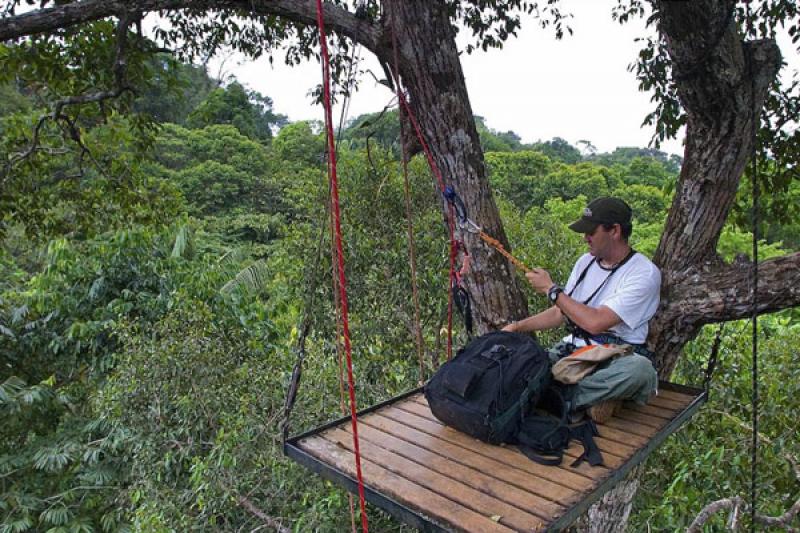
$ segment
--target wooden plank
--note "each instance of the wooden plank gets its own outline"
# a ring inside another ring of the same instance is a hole
[[[470,532],[483,531],[502,533],[512,533],[513,530],[481,514],[464,507],[448,498],[427,489],[368,460],[362,460],[362,473],[369,481],[370,487],[397,500],[402,500],[410,506],[458,531]],[[317,459],[338,469],[355,479],[355,461],[352,453],[327,440],[314,436],[297,443],[299,447]]]
[[[477,468],[459,463],[449,458],[420,447],[366,424],[366,417],[359,429],[360,442],[368,442],[387,452],[396,454],[432,470],[442,475],[476,489],[496,499],[536,515],[548,523],[565,512],[565,506],[543,498],[534,491],[515,486],[503,479],[481,471]],[[352,434],[341,430],[337,437],[352,442]],[[530,479],[526,484],[530,486]]]
[[[626,431],[622,431],[612,427],[607,424],[600,424],[596,426],[599,434],[610,441],[627,443],[638,448],[646,445],[649,441],[649,439]]]
[[[623,460],[633,454],[636,450],[629,443],[621,441],[611,441],[601,436],[595,438],[595,442],[603,454],[604,460],[608,466],[613,467],[619,466]],[[412,400],[407,400],[396,405],[397,408],[406,410],[429,420],[442,424],[432,413],[427,405],[422,405]],[[579,457],[583,452],[583,447],[578,442],[573,441],[564,453],[573,458]],[[606,457],[610,455],[614,457]]]
[[[693,395],[680,392],[663,388],[659,388],[656,398],[662,398],[676,402],[684,406],[688,406],[696,398]]]
[[[440,495],[445,496],[463,506],[487,517],[499,517],[498,521],[503,525],[519,531],[524,531],[541,528],[543,523],[542,518],[507,503],[485,492],[485,486],[478,489],[430,469],[426,466],[405,458],[380,447],[365,439],[360,439],[360,450],[364,459],[379,464],[384,468]],[[352,436],[338,428],[324,432],[319,436],[352,452]],[[555,513],[549,513],[545,518],[551,521],[556,517]],[[400,499],[407,500],[407,495],[403,494]]]
[[[650,440],[658,431],[658,429],[640,424],[617,416],[614,416],[604,424],[604,425],[620,431],[630,433]]]
[[[677,412],[684,410],[691,402],[685,403],[673,399],[662,397],[661,395],[652,397],[648,402],[648,405],[652,405],[658,407],[671,410]]]
[[[402,409],[396,409],[392,408],[381,412],[386,416],[400,423],[419,429],[428,433],[471,449],[488,457],[496,457],[503,454],[510,463],[521,467],[526,464],[535,464],[511,446],[501,446],[489,445],[446,426],[437,420],[432,420],[409,412]],[[563,464],[552,468],[583,475],[595,481],[602,479],[608,474],[608,469],[602,466],[592,467],[585,462],[576,467],[570,467]],[[574,448],[567,451],[573,459],[582,453]],[[504,452],[511,452],[511,457],[507,456]]]
[[[630,421],[643,426],[651,427],[655,429],[659,429],[667,424],[669,420],[645,414],[641,412],[628,409],[623,409],[613,415],[614,417]]]
[[[374,413],[363,417],[362,423],[420,447],[427,451],[439,454],[464,467],[470,467],[497,478],[503,480],[511,487],[517,487],[562,505],[571,505],[582,491],[592,487],[591,480],[577,476],[561,476],[551,468],[543,465],[534,464],[535,475],[492,458],[479,454],[468,449],[395,422],[379,413]]]
[[[669,409],[652,404],[648,404],[643,406],[629,402],[624,404],[624,408],[632,411],[639,412],[667,420],[672,420],[678,412],[682,411],[682,409]]]

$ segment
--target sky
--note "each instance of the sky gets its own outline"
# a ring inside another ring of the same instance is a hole
[[[474,114],[484,117],[489,128],[500,131],[513,130],[527,143],[561,137],[575,145],[581,140],[588,140],[602,153],[623,146],[647,146],[655,132],[652,126],[642,126],[643,118],[655,108],[648,93],[640,92],[634,75],[627,68],[636,58],[640,45],[633,40],[653,32],[639,19],[620,25],[611,19],[611,9],[617,0],[567,0],[562,5],[575,16],[569,23],[575,34],[558,41],[551,30],[543,30],[530,18],[523,19],[523,26],[517,38],[511,38],[502,49],[463,55],[462,63]],[[277,56],[272,67],[265,58],[256,61],[231,59],[211,64],[210,74],[232,74],[243,84],[273,99],[273,110],[289,117],[292,121],[324,118],[322,108],[313,103],[308,91],[321,82],[320,67],[315,61],[294,67],[285,66]],[[393,99],[393,93],[368,75],[361,76],[359,89],[350,100],[348,118],[381,110]],[[778,40],[791,69],[800,69],[800,60],[786,40]],[[682,156],[683,132],[676,139],[665,141],[659,149]],[[371,69],[380,79],[382,71],[369,52],[363,49],[364,68]],[[467,43],[465,36],[459,38],[461,49]],[[334,109],[334,117],[339,117],[340,110]]]

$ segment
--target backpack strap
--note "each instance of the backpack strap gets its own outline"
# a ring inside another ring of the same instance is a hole
[[[534,449],[524,444],[519,443],[517,447],[521,453],[536,463],[547,466],[557,466],[561,464],[563,460],[563,449],[555,453],[546,455],[537,453]]]
[[[568,411],[566,403],[558,388],[550,386],[543,390],[541,395],[538,399],[539,406],[545,406],[548,413],[543,415],[531,414],[526,415],[517,431],[514,439],[521,453],[535,462],[547,466],[556,466],[562,463],[564,450],[568,445],[571,435],[567,422],[567,415]]]
[[[603,459],[598,446],[595,442],[593,437],[599,435],[595,423],[591,420],[586,421],[570,428],[570,437],[579,441],[583,446],[584,450],[583,454],[576,459],[570,466],[575,467],[579,466],[585,459],[591,466],[603,465]]]

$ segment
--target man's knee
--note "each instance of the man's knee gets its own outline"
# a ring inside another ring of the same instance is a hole
[[[619,361],[624,363],[626,371],[631,382],[635,387],[650,388],[654,389],[657,385],[658,381],[657,373],[651,361],[646,357],[637,354],[633,354],[622,358]]]

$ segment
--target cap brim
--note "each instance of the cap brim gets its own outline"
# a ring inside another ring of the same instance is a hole
[[[581,218],[581,219],[569,225],[569,229],[579,233],[592,233],[596,227],[601,223],[597,222],[593,222],[587,219]]]

